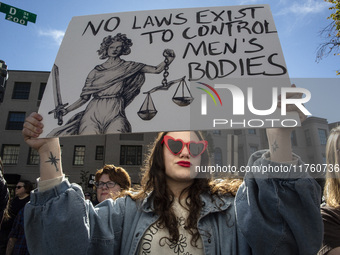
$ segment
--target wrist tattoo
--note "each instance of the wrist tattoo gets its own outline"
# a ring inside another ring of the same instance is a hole
[[[273,144],[272,145],[272,151],[275,152],[276,152],[276,151],[279,147],[276,140],[275,140]]]
[[[57,167],[58,161],[61,159],[57,159],[56,156],[53,155],[51,151],[50,154],[50,156],[48,161],[45,161],[45,163],[51,163],[51,165],[54,165],[56,169],[56,171],[59,171],[58,166]]]

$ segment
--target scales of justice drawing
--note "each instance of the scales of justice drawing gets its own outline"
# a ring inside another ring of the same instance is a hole
[[[158,113],[152,99],[151,94],[157,91],[162,90],[167,90],[173,85],[179,83],[174,94],[173,93],[172,101],[179,106],[183,107],[184,106],[188,106],[194,99],[187,84],[185,80],[185,76],[179,79],[167,82],[167,78],[169,74],[168,70],[169,67],[167,59],[165,59],[165,66],[164,70],[163,75],[162,85],[156,87],[142,94],[146,94],[146,97],[144,101],[137,114],[143,120],[150,120]]]

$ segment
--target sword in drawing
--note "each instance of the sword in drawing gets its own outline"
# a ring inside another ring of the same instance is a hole
[[[47,113],[50,114],[54,113],[54,118],[57,119],[58,119],[58,125],[62,125],[63,123],[63,115],[61,110],[65,108],[68,104],[69,103],[63,104],[62,101],[61,95],[60,88],[59,71],[58,66],[54,64],[52,71],[52,75],[53,91],[54,97],[55,109],[54,109]]]

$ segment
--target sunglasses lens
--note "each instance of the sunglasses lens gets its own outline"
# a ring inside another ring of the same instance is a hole
[[[199,155],[203,152],[205,147],[203,143],[199,143],[191,142],[189,146],[189,149],[192,156],[195,157]]]
[[[177,154],[181,151],[183,147],[183,143],[181,141],[177,141],[170,139],[167,140],[169,149],[173,152],[172,153],[176,155]]]

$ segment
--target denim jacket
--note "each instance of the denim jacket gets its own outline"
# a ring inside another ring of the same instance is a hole
[[[208,255],[231,254],[238,254],[242,255],[253,254],[263,255],[268,254],[299,254],[308,255],[316,254],[322,244],[322,233],[323,229],[319,206],[320,186],[303,172],[297,173],[291,172],[273,179],[270,173],[257,178],[253,173],[248,173],[238,191],[236,197],[228,196],[212,199],[209,194],[200,195],[203,207],[200,213],[198,227],[203,243],[204,253]],[[25,209],[25,232],[30,253],[35,255],[58,254],[66,255],[71,254],[138,254],[140,241],[147,229],[159,218],[153,211],[153,203],[152,196],[147,197],[144,201],[137,202],[128,197],[120,198],[114,201],[110,199],[105,201],[94,207],[89,202],[84,200],[83,192],[78,185],[63,181],[60,185],[44,192],[34,191],[31,195],[31,200]],[[272,162],[263,157],[264,151],[259,151],[250,158],[249,165],[264,166],[279,166],[279,163]],[[301,159],[297,164],[302,164]]]

